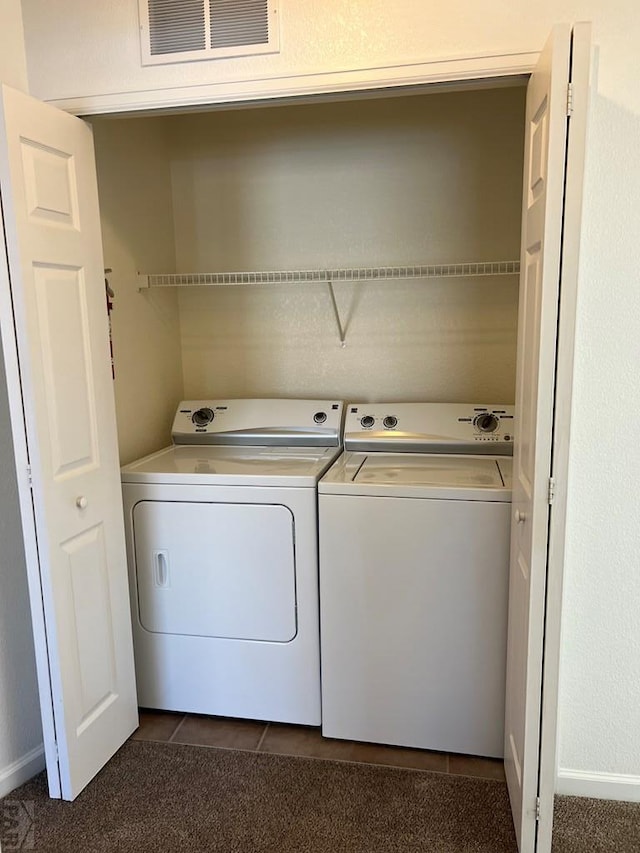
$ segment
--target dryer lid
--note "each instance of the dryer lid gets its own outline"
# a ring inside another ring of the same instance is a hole
[[[233,447],[199,446],[190,445],[186,446],[171,446],[121,468],[122,483],[141,483],[219,485],[313,486],[339,453],[339,448],[287,447]]]

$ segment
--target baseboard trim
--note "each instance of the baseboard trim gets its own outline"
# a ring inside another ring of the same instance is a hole
[[[563,795],[633,802],[640,802],[640,776],[627,774],[614,774],[598,772],[587,772],[560,768],[557,775],[556,793]]]
[[[40,745],[9,765],[4,768],[0,769],[0,798],[4,797],[11,793],[13,790],[26,782],[35,775],[45,768],[44,746]]]

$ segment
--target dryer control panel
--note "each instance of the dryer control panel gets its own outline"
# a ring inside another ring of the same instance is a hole
[[[344,443],[347,450],[371,451],[382,450],[390,452],[451,453],[513,455],[514,407],[510,405],[496,404],[400,403],[349,403],[346,410]]]
[[[180,403],[174,419],[172,437],[175,444],[204,444],[250,446],[290,446],[331,447],[340,445],[344,405],[342,401],[275,399],[229,399],[225,400],[187,400]]]

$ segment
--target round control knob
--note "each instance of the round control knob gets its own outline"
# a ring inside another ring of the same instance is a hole
[[[517,508],[515,511],[515,520],[517,524],[519,524],[523,523],[526,519],[526,514]]]
[[[483,433],[493,433],[499,428],[499,419],[494,414],[488,413],[481,413],[474,420],[474,424],[479,431]]]
[[[75,501],[76,505],[79,509],[85,509],[87,506],[88,502],[86,497],[84,496],[78,496]]]
[[[370,428],[375,424],[375,420],[372,416],[366,415],[360,419],[361,426],[366,429]]]
[[[323,411],[319,411],[314,414],[313,419],[316,424],[323,424],[327,419],[327,413]]]
[[[394,416],[386,416],[383,420],[383,426],[387,429],[394,429],[397,425],[397,418]]]
[[[192,416],[192,422],[198,427],[203,427],[212,422],[214,418],[214,412],[209,408],[201,408],[194,412]]]

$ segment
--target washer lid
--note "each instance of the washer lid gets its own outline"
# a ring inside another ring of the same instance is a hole
[[[188,445],[168,447],[122,468],[121,477],[123,483],[148,483],[204,485],[250,485],[312,487],[340,452],[338,448],[283,447],[255,447],[203,446]]]
[[[319,494],[331,494],[378,497],[405,497],[447,500],[496,501],[509,502],[511,498],[511,459],[472,456],[395,453],[379,453],[345,452],[318,483]]]
[[[400,485],[429,485],[446,487],[483,488],[502,488],[504,484],[498,467],[494,459],[442,456],[388,454],[378,453],[367,456],[353,479],[353,483]]]

